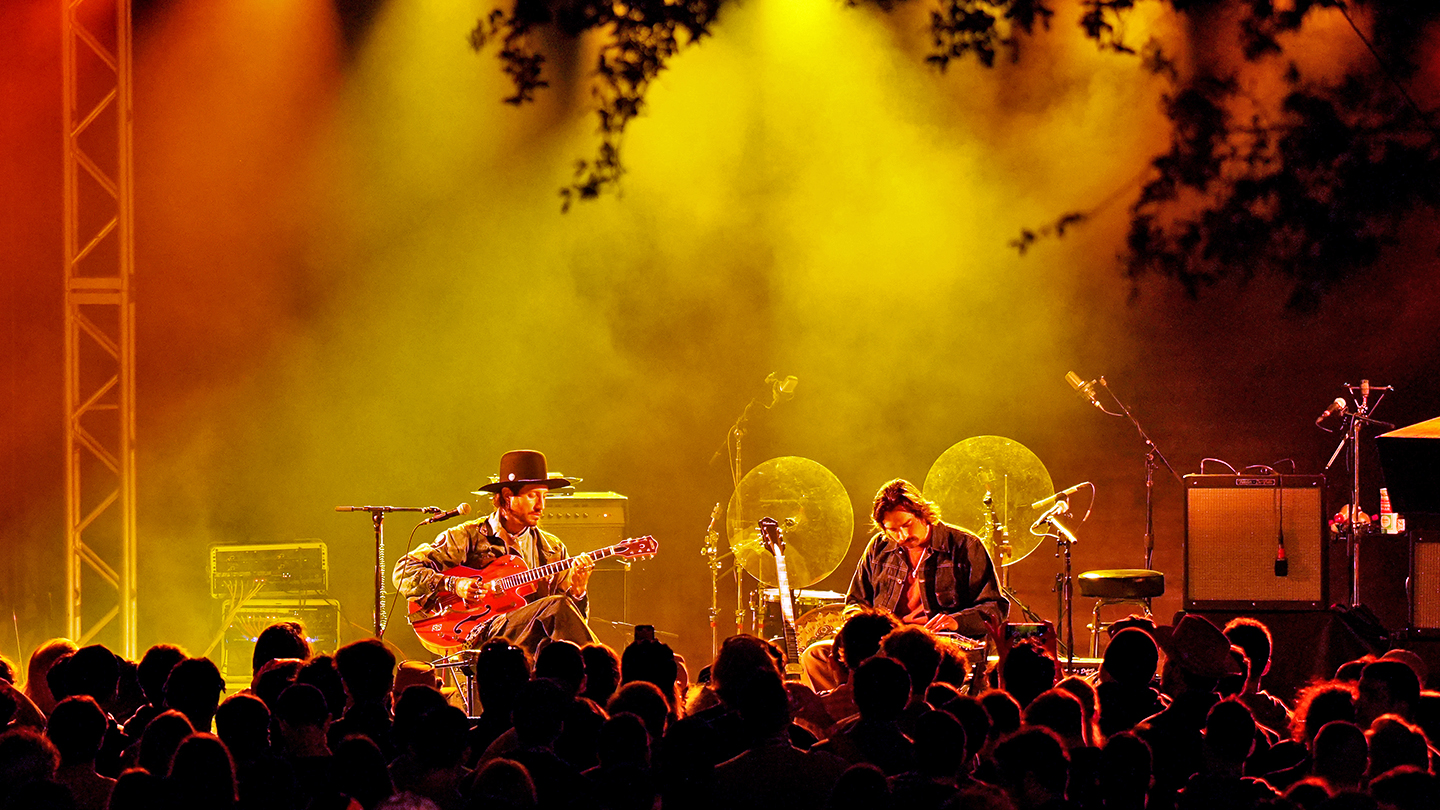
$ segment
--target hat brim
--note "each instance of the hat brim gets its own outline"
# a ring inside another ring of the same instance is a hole
[[[471,493],[476,495],[493,494],[499,494],[502,489],[508,488],[515,492],[526,486],[536,485],[545,487],[549,489],[558,489],[573,486],[570,480],[563,478],[552,478],[533,480],[527,479],[492,482]]]

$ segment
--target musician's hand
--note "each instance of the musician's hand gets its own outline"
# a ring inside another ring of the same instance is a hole
[[[588,554],[580,554],[574,558],[574,563],[570,580],[569,590],[573,593],[584,595],[588,589],[588,581],[594,569],[594,562]]]
[[[958,630],[958,621],[951,615],[942,613],[938,613],[930,618],[926,624],[926,628],[935,632],[949,632]]]
[[[456,579],[455,594],[467,603],[478,601],[483,598],[486,589],[480,579],[467,577]]]

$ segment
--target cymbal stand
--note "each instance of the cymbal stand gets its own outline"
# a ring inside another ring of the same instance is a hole
[[[706,558],[710,573],[711,589],[711,601],[708,613],[712,638],[712,662],[718,654],[719,640],[718,618],[719,614],[718,597],[718,585],[723,565],[722,560],[732,553],[727,551],[724,555],[719,553],[719,536],[715,527],[720,511],[720,504],[717,502],[712,512],[710,523],[705,536],[705,542],[701,552]]]
[[[737,525],[743,525],[743,512],[739,489],[744,473],[741,449],[746,424],[754,407],[758,405],[768,410],[780,402],[792,397],[796,378],[780,379],[774,371],[766,377],[764,382],[770,385],[770,402],[762,403],[759,397],[752,397],[726,435],[724,443],[711,459],[712,465],[719,457],[721,452],[725,452],[729,462],[735,506],[734,517]],[[737,633],[744,633],[745,605],[744,569],[737,554],[735,568],[736,599],[735,620]],[[752,616],[757,631],[759,626],[759,619]],[[721,557],[711,558],[712,568]]]
[[[1123,412],[1119,414],[1100,408],[1106,413],[1113,416],[1122,416],[1127,417],[1139,434],[1147,448],[1146,461],[1146,519],[1144,541],[1144,569],[1151,569],[1154,549],[1154,474],[1158,468],[1157,461],[1170,471],[1183,488],[1184,480],[1168,461],[1125,404],[1109,388],[1103,375],[1097,380]]]
[[[1345,410],[1345,434],[1326,466],[1327,473],[1342,451],[1346,450],[1351,470],[1349,512],[1346,531],[1347,547],[1351,560],[1351,607],[1360,606],[1360,545],[1362,537],[1377,528],[1371,524],[1362,525],[1357,519],[1360,509],[1360,432],[1365,425],[1393,428],[1393,424],[1373,419],[1369,417],[1383,399],[1386,392],[1393,391],[1393,386],[1372,386],[1369,380],[1362,380],[1360,385],[1344,384],[1355,403],[1354,410]],[[1371,404],[1370,393],[1380,391],[1380,396]]]
[[[1000,522],[993,501],[992,493],[987,490],[983,501],[989,513],[991,524],[991,538],[998,558],[1000,589],[1002,594],[1011,603],[1018,607],[1022,614],[1029,621],[1039,623],[1043,621],[1039,615],[1024,603],[1010,586],[1009,568],[1011,564],[1010,558],[1013,553],[1013,547],[1009,540],[1008,532],[1004,524]]]

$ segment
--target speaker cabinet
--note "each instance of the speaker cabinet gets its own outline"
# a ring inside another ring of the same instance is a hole
[[[541,528],[556,535],[565,545],[571,556],[614,545],[626,539],[628,497],[612,492],[558,492],[548,496]],[[624,624],[630,623],[630,562],[618,557],[611,557],[598,562],[589,584],[589,610],[592,623],[603,621]]]
[[[1324,541],[1323,476],[1186,475],[1185,479],[1186,505],[1185,580],[1184,605],[1186,610],[1313,610],[1326,606],[1326,545]],[[1288,571],[1283,577],[1276,574],[1277,552],[1283,539]]]
[[[1411,599],[1411,629],[1431,635],[1440,630],[1440,539],[1416,535],[1414,539],[1410,585]]]

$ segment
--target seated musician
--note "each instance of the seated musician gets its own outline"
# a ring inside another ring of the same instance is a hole
[[[847,611],[868,607],[884,609],[894,613],[902,623],[923,625],[932,631],[978,639],[985,637],[987,623],[1003,623],[1010,605],[1001,592],[994,565],[981,540],[963,529],[941,522],[938,507],[924,498],[912,483],[898,478],[881,487],[872,504],[872,519],[877,532],[871,538],[856,568],[846,599]],[[818,691],[833,685],[838,678],[822,641],[803,655],[806,670]]]
[[[424,544],[397,560],[392,577],[398,593],[428,609],[443,591],[452,593],[464,600],[467,606],[477,606],[491,593],[482,569],[507,553],[519,557],[529,569],[567,558],[567,549],[556,536],[537,528],[544,511],[546,493],[551,489],[570,486],[568,479],[550,477],[544,454],[529,449],[505,453],[500,462],[499,479],[472,494],[493,495],[494,511],[485,517],[463,523],[440,533],[432,543]],[[585,620],[588,610],[587,588],[593,565],[588,555],[578,555],[573,566],[535,584],[536,588],[524,605],[480,624],[467,640],[473,648],[492,638],[503,638],[533,654],[543,638],[557,638],[584,644],[596,640]],[[482,570],[481,576],[450,576],[443,572],[459,565]]]

